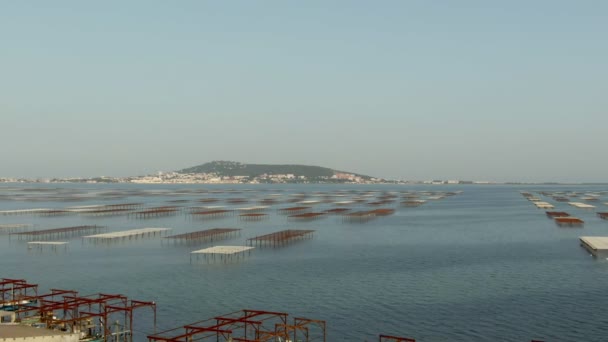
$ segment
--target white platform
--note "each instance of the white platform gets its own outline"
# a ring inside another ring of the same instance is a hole
[[[242,246],[215,246],[191,252],[193,254],[223,254],[227,255],[241,253],[250,250],[254,249],[256,247]]]

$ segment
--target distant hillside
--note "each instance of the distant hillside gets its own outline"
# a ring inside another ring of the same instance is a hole
[[[230,161],[214,161],[211,162],[177,171],[179,173],[214,173],[220,176],[245,176],[253,178],[265,174],[269,175],[286,174],[292,174],[296,176],[304,176],[310,179],[315,179],[328,177],[332,177],[336,172],[341,173],[347,173],[367,179],[372,177],[344,171],[338,171],[328,168],[316,166],[300,165],[284,165],[262,164],[246,164]]]

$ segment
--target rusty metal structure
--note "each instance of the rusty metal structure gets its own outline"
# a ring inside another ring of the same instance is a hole
[[[295,241],[305,239],[311,239],[315,230],[284,230],[282,231],[276,232],[255,237],[247,239],[248,244],[251,246],[257,246],[261,247],[265,246],[272,247],[277,247],[282,246]]]
[[[239,311],[215,317],[152,335],[148,335],[148,342],[183,342],[212,340],[218,342],[236,341],[243,342],[288,341],[304,341],[308,342],[319,341],[326,342],[326,321],[303,318],[294,318],[292,325],[288,321],[288,313],[244,309]]]
[[[222,218],[233,214],[234,212],[232,210],[224,209],[213,209],[209,210],[196,210],[191,212],[190,214],[193,218],[202,219],[209,219]]]
[[[379,209],[372,210],[371,213],[372,213],[376,216],[386,216],[391,215],[395,213],[395,209],[389,208],[377,208]]]
[[[574,217],[555,217],[554,219],[555,223],[559,225],[560,226],[579,227],[583,225],[585,223],[582,219]]]
[[[598,211],[597,216],[601,218],[601,219],[608,220],[608,212],[599,212]]]
[[[80,333],[83,340],[120,341],[133,342],[134,311],[144,307],[149,307],[153,310],[154,330],[156,332],[156,303],[150,302],[131,300],[121,294],[98,294],[86,296],[79,296],[77,291],[69,290],[51,289],[50,293],[38,295],[37,291],[38,285],[28,283],[22,279],[9,279],[3,278],[0,282],[0,292],[2,296],[0,308],[5,309],[9,308],[16,314],[18,321],[23,322],[42,324],[46,329],[57,330],[73,333]]]
[[[551,218],[552,219],[558,217],[567,217],[571,216],[566,212],[560,211],[547,211],[546,213],[547,217]]]
[[[242,229],[234,228],[214,228],[210,229],[168,236],[164,238],[176,241],[213,241],[227,239],[235,237],[239,235]]]
[[[16,279],[2,278],[0,281],[0,308],[13,307],[18,307],[23,301],[32,296],[37,296],[38,292],[38,285],[29,283],[23,279]]]
[[[416,342],[416,340],[412,338],[402,337],[393,336],[387,335],[381,335],[383,334],[379,335],[379,342]]]
[[[324,212],[306,212],[308,213],[303,213],[291,215],[288,216],[288,219],[293,220],[303,221],[307,221],[324,218],[327,214]]]
[[[133,216],[137,218],[147,218],[163,216],[175,215],[180,211],[180,207],[176,206],[160,206],[162,207],[157,207],[129,213]]]
[[[268,214],[262,213],[246,213],[242,214],[239,214],[239,219],[245,221],[258,221],[268,218]]]
[[[343,214],[351,210],[350,208],[331,208],[333,209],[328,209],[324,211],[325,213],[330,214]]]
[[[107,227],[103,226],[93,225],[85,225],[81,226],[77,226],[58,228],[21,232],[10,234],[13,235],[17,235],[19,239],[23,238],[28,239],[50,239],[59,238],[80,237],[86,234],[99,232],[103,231],[107,231]]]
[[[296,207],[291,207],[278,209],[278,213],[281,214],[288,215],[292,215],[300,213],[308,212],[308,211],[312,210],[312,208],[308,206],[294,206]]]
[[[408,207],[418,207],[426,203],[426,201],[425,200],[421,200],[409,199],[411,200],[407,200],[400,202],[401,206]]]

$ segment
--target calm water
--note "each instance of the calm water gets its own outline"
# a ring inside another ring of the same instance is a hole
[[[189,263],[189,251],[213,245],[205,242],[192,246],[168,244],[157,238],[107,245],[96,245],[72,238],[67,251],[29,251],[24,243],[0,234],[0,277],[23,278],[40,285],[41,294],[52,288],[75,289],[82,295],[96,293],[122,293],[134,299],[156,301],[158,305],[158,328],[162,330],[245,308],[288,312],[292,315],[327,320],[329,341],[375,341],[380,333],[413,337],[420,341],[527,341],[534,338],[550,341],[608,341],[608,260],[591,257],[578,243],[578,235],[608,235],[608,222],[595,217],[595,211],[586,211],[544,198],[561,209],[586,220],[584,228],[559,228],[531,203],[521,196],[520,191],[607,191],[603,186],[308,186],[245,185],[208,186],[78,185],[3,185],[0,194],[38,195],[36,191],[22,192],[23,188],[62,188],[89,199],[83,202],[0,200],[0,210],[31,208],[60,208],[70,206],[144,201],[148,206],[165,205],[176,199],[192,200],[184,206],[204,205],[193,200],[202,198],[253,197],[260,199],[277,192],[285,199],[293,193],[333,192],[340,190],[371,191],[464,191],[460,194],[414,208],[397,207],[396,214],[361,224],[344,224],[337,216],[309,222],[292,222],[272,210],[269,219],[258,222],[242,222],[236,217],[204,221],[194,220],[183,214],[153,219],[136,219],[125,216],[106,217],[62,216],[57,217],[19,216],[0,216],[0,223],[32,223],[38,229],[54,228],[85,224],[106,225],[113,231],[144,227],[171,227],[173,234],[218,227],[243,228],[242,236],[219,244],[243,244],[246,238],[283,229],[316,229],[315,237],[283,248],[255,250],[244,262],[227,264]],[[146,191],[147,196],[107,199],[96,196],[115,189]],[[179,189],[252,190],[240,193],[174,194]],[[147,319],[140,319],[135,326],[137,340],[144,340],[144,333],[152,331]],[[608,211],[608,197],[597,203],[597,211]],[[333,207],[324,203],[319,209]]]

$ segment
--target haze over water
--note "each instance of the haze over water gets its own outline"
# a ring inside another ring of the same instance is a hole
[[[58,228],[83,224],[103,224],[113,231],[144,227],[171,227],[173,234],[218,227],[243,228],[241,236],[232,240],[187,246],[171,244],[158,238],[140,239],[106,245],[70,240],[68,251],[30,250],[14,236],[0,235],[1,277],[24,278],[41,286],[41,294],[52,288],[75,289],[84,295],[99,292],[124,294],[134,299],[155,301],[158,305],[158,328],[162,330],[246,308],[288,312],[292,315],[327,320],[328,341],[374,341],[380,333],[412,337],[420,341],[528,341],[534,338],[550,341],[605,341],[608,319],[608,260],[592,257],[578,243],[580,235],[608,235],[608,222],[597,218],[595,213],[550,200],[557,208],[585,220],[584,228],[561,228],[521,195],[520,191],[565,191],[594,192],[608,190],[603,186],[461,186],[235,185],[83,185],[79,184],[21,185],[10,184],[2,186],[0,194],[23,194],[23,188],[63,188],[91,198],[82,202],[1,200],[0,210],[31,208],[62,208],[75,205],[145,202],[147,206],[169,205],[171,200],[186,199],[185,206],[202,205],[195,200],[202,198],[262,198],[276,192],[284,199],[296,193],[308,193],[310,199],[320,197],[316,192],[331,193],[339,190],[360,192],[459,191],[464,192],[413,208],[390,204],[397,213],[360,224],[346,224],[335,215],[308,222],[294,222],[272,209],[268,219],[257,222],[244,222],[233,216],[214,220],[195,220],[184,214],[150,219],[137,219],[125,216],[97,217],[74,215],[52,217],[26,216],[0,216],[0,223],[33,223],[36,229]],[[256,249],[242,263],[190,263],[189,251],[217,244],[232,245],[244,244],[246,238],[285,229],[316,229],[314,238],[279,248]],[[138,190],[148,195],[106,200],[100,195],[115,190]],[[151,328],[145,317],[135,322],[136,340],[142,341]],[[608,198],[605,194],[597,204],[597,211],[605,210]],[[222,191],[217,193],[174,193],[202,189]],[[319,204],[314,211],[334,207],[329,204]],[[286,207],[291,204],[281,203],[272,208]]]

